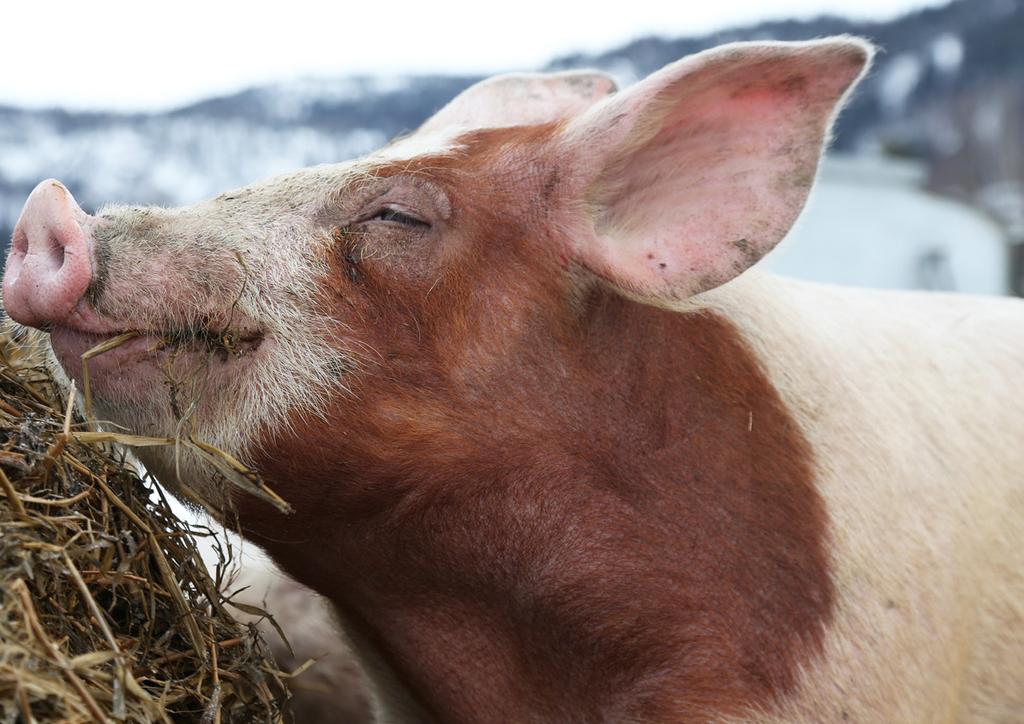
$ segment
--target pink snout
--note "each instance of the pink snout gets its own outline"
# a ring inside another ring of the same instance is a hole
[[[3,302],[10,317],[21,324],[44,328],[67,319],[87,290],[92,279],[91,229],[94,219],[81,209],[69,191],[58,181],[50,179],[39,184],[30,195],[15,228],[3,278]]]

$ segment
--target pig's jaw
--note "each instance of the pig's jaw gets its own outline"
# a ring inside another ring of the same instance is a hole
[[[354,363],[339,365],[337,343],[311,335],[292,337],[284,330],[256,327],[247,316],[239,326],[214,327],[143,331],[126,323],[98,325],[90,315],[90,325],[63,326],[50,329],[50,367],[65,390],[73,379],[82,391],[82,353],[125,332],[140,332],[136,337],[87,361],[94,415],[100,427],[141,435],[174,438],[193,437],[221,449],[246,462],[257,442],[289,426],[297,409],[305,416],[318,417],[328,397],[346,391],[345,380],[337,375],[339,367],[352,368]],[[196,460],[186,448],[164,447],[135,450],[149,472],[176,494],[182,482],[215,508],[222,508],[228,501],[223,482],[208,462]]]

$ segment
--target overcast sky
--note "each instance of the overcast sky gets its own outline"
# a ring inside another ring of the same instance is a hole
[[[569,3],[546,0],[420,0],[416,3],[388,0],[277,0],[263,3],[204,0],[80,2],[27,0],[3,3],[0,42],[0,102],[34,106],[62,105],[77,108],[153,109],[174,106],[212,94],[236,90],[247,85],[302,76],[328,76],[358,73],[486,72],[535,68],[555,56],[576,50],[602,50],[648,33],[669,36],[698,33],[769,18],[808,17],[831,12],[862,18],[889,18],[913,8],[945,4],[942,0],[617,0],[601,10],[602,2]]]

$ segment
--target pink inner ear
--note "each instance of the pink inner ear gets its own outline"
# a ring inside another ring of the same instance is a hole
[[[588,267],[635,296],[680,299],[721,284],[742,272],[783,238],[803,208],[837,103],[867,60],[862,45],[849,40],[813,44],[726,47],[679,63],[644,81],[613,108],[614,113],[595,113],[589,122],[605,124],[607,133],[590,132],[593,142],[616,138],[586,196],[596,211],[594,235],[580,251]]]

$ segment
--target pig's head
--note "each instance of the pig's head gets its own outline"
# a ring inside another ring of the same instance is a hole
[[[14,320],[49,332],[55,370],[80,380],[82,353],[111,336],[134,331],[138,337],[88,363],[96,416],[143,435],[193,435],[251,462],[293,460],[272,483],[293,504],[317,506],[322,494],[303,487],[313,473],[354,475],[347,456],[397,472],[421,445],[431,445],[438,456],[458,456],[469,440],[480,439],[480,410],[529,415],[516,391],[559,377],[559,349],[571,342],[594,294],[622,294],[645,303],[670,304],[725,283],[750,266],[784,237],[804,205],[838,106],[869,61],[870,47],[852,38],[812,42],[734,44],[680,60],[618,94],[606,76],[587,73],[498,77],[467,90],[411,135],[362,160],[302,170],[180,209],[109,206],[89,217],[58,181],[44,181],[31,195],[15,230],[3,284],[5,307]],[[184,454],[179,468],[192,486],[216,500],[217,476]],[[147,467],[172,486],[177,477],[172,449],[142,450]]]

